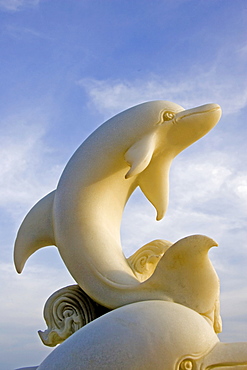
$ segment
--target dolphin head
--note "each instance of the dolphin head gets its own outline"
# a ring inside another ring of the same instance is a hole
[[[186,110],[182,110],[175,114],[172,114],[172,112],[163,112],[164,121],[161,125],[165,124],[167,132],[166,137],[166,142],[169,147],[173,153],[174,157],[176,155],[208,133],[218,122],[221,116],[221,107],[217,104],[207,104],[195,108]]]
[[[221,116],[221,109],[219,105],[215,104],[207,104],[191,109],[186,110],[177,104],[165,101],[149,102],[145,107],[149,109],[149,116],[153,116],[154,112],[160,116],[156,118],[156,123],[153,125],[151,130],[131,146],[125,154],[125,159],[130,166],[130,168],[126,175],[126,179],[138,174],[138,184],[147,198],[154,206],[157,212],[157,220],[162,219],[168,207],[169,187],[169,171],[172,160],[176,155],[209,132],[217,123]],[[148,117],[146,113],[144,117]]]

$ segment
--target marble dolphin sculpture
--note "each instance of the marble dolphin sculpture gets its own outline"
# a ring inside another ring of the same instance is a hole
[[[37,368],[26,368],[22,370],[44,370],[57,369],[61,370],[76,369],[84,369],[89,370],[102,369],[113,370],[117,369],[126,370],[132,369],[161,370],[247,370],[247,343],[222,343],[210,325],[196,312],[176,303],[151,300],[153,301],[138,302],[116,309],[83,327],[55,349],[48,356]]]
[[[142,282],[123,253],[120,240],[120,226],[124,207],[135,188],[139,186],[144,194],[157,210],[157,220],[163,219],[168,203],[168,181],[170,165],[176,155],[209,132],[217,123],[221,115],[221,110],[218,104],[209,104],[186,110],[177,104],[165,101],[153,101],[138,105],[123,112],[110,119],[93,132],[74,154],[65,168],[56,190],[46,196],[35,205],[27,215],[19,229],[15,244],[14,257],[16,269],[20,273],[30,255],[40,248],[51,245],[56,245],[66,266],[80,287],[94,300],[107,307],[114,308],[139,300],[162,299],[172,300],[172,289],[163,278],[170,280],[169,284],[176,284],[169,279],[169,267],[180,246],[179,242],[174,244],[163,256],[151,277]],[[187,241],[200,243],[196,253],[207,255],[208,249],[217,244],[211,239],[200,235]],[[189,301],[187,306],[194,306]]]

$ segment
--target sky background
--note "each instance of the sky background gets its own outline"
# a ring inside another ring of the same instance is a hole
[[[46,328],[42,315],[43,306],[48,297],[56,290],[74,282],[65,268],[55,247],[41,249],[29,259],[22,274],[17,275],[13,263],[13,244],[19,225],[30,208],[41,198],[55,188],[63,169],[69,158],[86,137],[108,118],[126,108],[148,100],[170,100],[188,108],[211,102],[221,104],[223,115],[218,125],[205,137],[184,151],[174,160],[170,176],[170,203],[168,212],[162,221],[156,222],[154,209],[138,190],[126,207],[122,228],[122,241],[127,256],[149,241],[159,238],[174,241],[192,234],[206,234],[219,242],[219,247],[211,250],[210,255],[221,281],[221,310],[223,321],[223,332],[219,337],[226,342],[247,341],[247,237],[246,220],[247,198],[247,153],[246,149],[247,129],[247,2],[243,0],[104,0],[0,0],[0,220],[0,291],[1,295],[0,318],[0,369],[9,370],[24,366],[38,365],[51,350],[42,344],[37,334],[37,330]]]

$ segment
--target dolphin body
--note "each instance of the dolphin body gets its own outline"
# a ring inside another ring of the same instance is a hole
[[[157,210],[157,221],[163,217],[167,209],[169,188],[168,179],[171,162],[176,155],[210,131],[217,123],[221,115],[221,108],[216,104],[208,104],[193,109],[185,110],[177,104],[165,101],[151,101],[131,108],[108,120],[89,136],[76,151],[66,166],[58,184],[57,189],[38,202],[27,215],[19,229],[15,243],[14,258],[16,269],[20,274],[28,257],[42,246],[56,245],[66,266],[80,287],[97,302],[109,308],[114,308],[137,301],[155,299],[180,301],[201,313],[206,312],[206,307],[199,307],[183,298],[179,299],[187,292],[177,293],[177,298],[173,298],[172,287],[175,283],[170,281],[168,272],[172,270],[173,259],[181,245],[177,243],[171,246],[161,259],[152,276],[142,283],[123,253],[120,238],[120,228],[123,210],[132,192],[139,186],[144,194]],[[201,236],[195,236],[199,246],[195,253],[207,255],[208,249],[216,243],[212,239]],[[209,261],[205,256],[205,264],[217,286],[215,275],[211,273]],[[213,310],[213,302],[209,302],[209,310]],[[191,239],[182,243],[188,245]],[[215,295],[219,292],[216,286]]]

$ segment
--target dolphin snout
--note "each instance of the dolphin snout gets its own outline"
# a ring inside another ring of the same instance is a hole
[[[171,127],[168,135],[169,144],[173,145],[174,155],[176,155],[190,145],[208,133],[218,122],[221,116],[221,107],[217,104],[207,104],[198,107],[186,110],[181,111],[176,114],[173,120],[174,125],[170,126]]]
[[[211,103],[213,104],[207,104],[194,108],[182,111],[176,114],[175,119],[176,123],[177,122],[181,119],[186,117],[190,117],[193,115],[204,114],[211,113],[215,113],[220,115],[221,117],[221,107],[217,104]],[[218,120],[220,118],[219,116]]]

